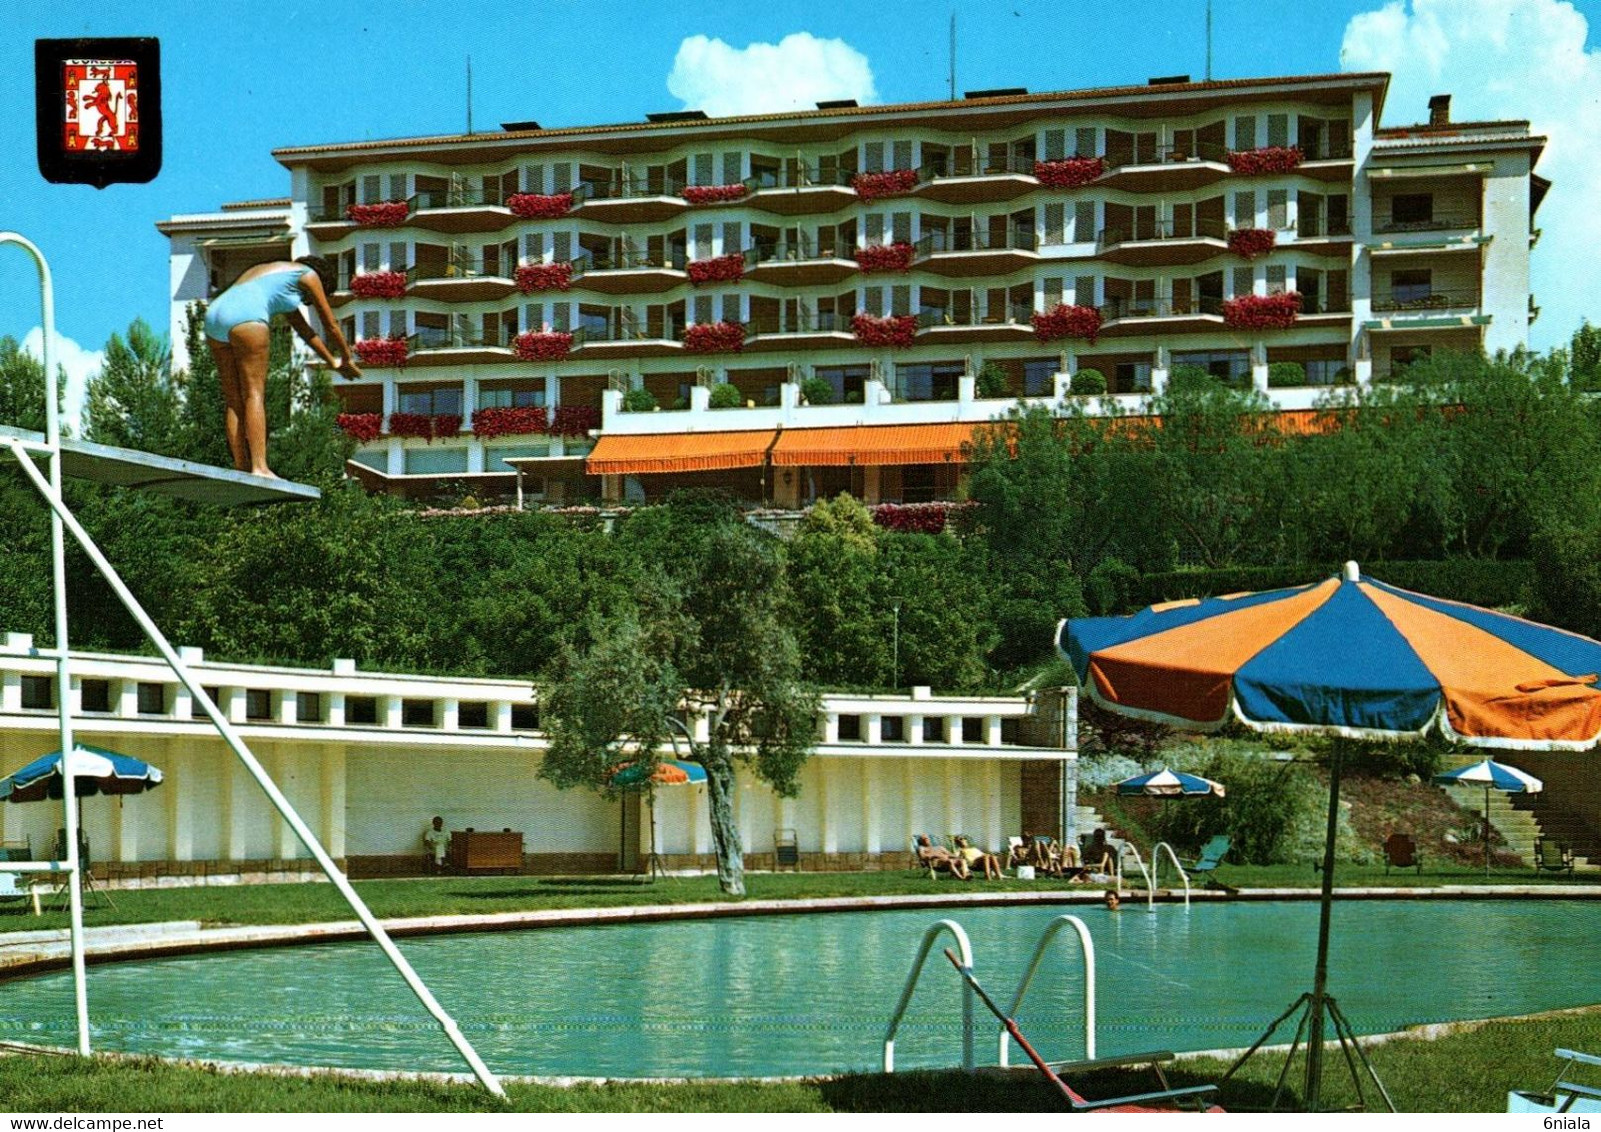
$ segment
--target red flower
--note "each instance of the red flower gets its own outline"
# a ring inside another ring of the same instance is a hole
[[[1291,172],[1301,164],[1304,156],[1298,147],[1269,146],[1246,151],[1230,151],[1227,155],[1227,162],[1233,172],[1245,175],[1259,175]]]
[[[405,294],[407,282],[405,273],[400,271],[378,271],[358,274],[350,280],[350,291],[359,298],[391,299],[401,297]]]
[[[705,353],[740,352],[743,348],[746,332],[744,325],[737,322],[724,321],[713,323],[699,323],[687,327],[684,334],[684,345],[690,352]]]
[[[910,315],[880,317],[858,312],[852,319],[852,332],[859,343],[869,346],[900,347],[912,345],[915,339],[917,324],[916,316]]]
[[[970,502],[933,501],[925,503],[902,504],[884,503],[869,508],[874,524],[891,531],[909,533],[939,534],[944,531],[950,519],[976,506]]]
[[[544,407],[501,407],[477,409],[472,416],[472,432],[478,439],[488,439],[500,436],[548,432],[550,427],[549,417]]]
[[[405,224],[410,212],[410,205],[405,201],[388,201],[370,204],[352,204],[346,207],[346,217],[357,225],[376,227],[395,227]]]
[[[383,430],[383,419],[381,413],[339,413],[336,418],[336,425],[344,432],[360,443],[370,443],[379,437]]]
[[[550,219],[562,216],[573,207],[573,193],[567,192],[550,195],[527,193],[515,193],[507,197],[506,202],[508,208],[516,215],[523,218],[540,219]]]
[[[1295,325],[1301,306],[1301,296],[1294,291],[1264,296],[1248,295],[1223,302],[1224,323],[1232,328],[1254,330],[1287,328]]]
[[[733,202],[744,198],[748,190],[744,184],[735,184],[720,186],[691,186],[684,189],[682,195],[691,205],[700,205]]]
[[[553,361],[564,357],[570,352],[573,342],[573,334],[566,332],[523,332],[514,339],[514,351],[517,358],[526,361]]]
[[[515,277],[518,290],[524,294],[547,290],[567,291],[570,286],[572,275],[571,263],[562,263],[520,265],[516,270]]]
[[[1034,166],[1034,175],[1043,187],[1062,190],[1076,188],[1092,182],[1105,172],[1105,161],[1100,157],[1076,157],[1061,160],[1037,161]]]
[[[744,254],[735,252],[704,260],[692,261],[687,264],[687,271],[690,282],[695,285],[713,282],[734,282],[742,278],[744,270]]]
[[[1271,251],[1276,245],[1277,234],[1274,229],[1241,228],[1230,231],[1227,240],[1230,251],[1247,259],[1254,259]]]
[[[549,433],[554,436],[573,437],[586,436],[591,430],[599,428],[601,423],[601,415],[599,407],[580,405],[563,405],[557,407],[552,415],[549,426]]]
[[[912,245],[905,243],[894,243],[888,245],[859,247],[855,253],[855,258],[860,270],[865,273],[886,272],[890,271],[907,272],[911,269],[914,251]]]
[[[430,442],[435,438],[453,436],[461,432],[462,416],[452,414],[434,415],[396,412],[389,416],[389,431],[392,436],[424,439]]]
[[[1048,312],[1033,314],[1031,319],[1036,336],[1041,343],[1068,338],[1086,339],[1092,346],[1096,341],[1102,322],[1100,311],[1094,306],[1060,304]]]
[[[406,366],[408,355],[408,341],[403,335],[390,337],[373,339],[361,339],[356,342],[354,348],[358,358],[363,363],[376,366]]]
[[[862,173],[854,175],[851,182],[853,189],[862,200],[871,200],[886,196],[909,192],[917,188],[918,175],[916,170],[893,170],[879,173]]]

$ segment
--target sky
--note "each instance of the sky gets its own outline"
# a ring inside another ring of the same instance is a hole
[[[9,3],[0,17],[0,153],[0,226],[38,243],[52,267],[59,359],[67,366],[75,400],[110,335],[140,317],[164,332],[168,318],[168,245],[154,224],[175,214],[214,211],[222,202],[287,196],[288,172],[270,157],[275,147],[460,132],[468,121],[467,70],[471,59],[473,127],[494,132],[501,122],[533,119],[548,127],[637,121],[650,112],[694,108],[715,115],[809,107],[822,98],[855,98],[864,105],[943,98],[949,91],[951,15],[956,16],[956,90],[1020,86],[1036,91],[1141,83],[1153,75],[1206,75],[1206,0],[1126,0],[1111,5],[1035,0],[675,2],[546,0],[542,3],[290,0],[79,2],[68,5]],[[1451,92],[1454,119],[1525,118],[1551,141],[1537,169],[1556,184],[1536,219],[1544,234],[1534,253],[1533,289],[1543,314],[1530,332],[1536,350],[1562,345],[1586,316],[1601,321],[1601,211],[1592,199],[1601,180],[1601,51],[1589,38],[1600,0],[1213,0],[1211,76],[1219,79],[1382,69],[1393,72],[1383,124],[1421,121],[1430,94]],[[35,162],[33,40],[75,36],[156,36],[161,42],[165,156],[161,174],[149,184],[94,188],[44,182]],[[39,352],[38,277],[22,250],[0,246],[0,330]]]

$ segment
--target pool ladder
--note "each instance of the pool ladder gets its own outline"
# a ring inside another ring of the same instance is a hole
[[[1146,883],[1148,910],[1154,912],[1154,896],[1159,880],[1161,855],[1164,850],[1183,884],[1185,908],[1190,907],[1191,886],[1187,875],[1170,844],[1161,841],[1153,848],[1151,864],[1148,869],[1136,846],[1130,842],[1124,842],[1119,852],[1117,884],[1120,891],[1123,885],[1123,861],[1125,855],[1132,857]]]
[[[1053,918],[1042,934],[1011,1002],[1007,1015],[1015,1017],[1051,941],[1064,927],[1071,925],[1078,936],[1083,963],[1084,987],[1085,1059],[1095,1059],[1095,951],[1087,926],[1078,916],[1067,914]],[[929,927],[924,935],[884,1038],[883,1073],[893,1073],[895,1037],[930,951],[941,934],[949,933],[955,941],[962,967],[971,971],[973,961],[971,944],[965,930],[954,920],[942,919]],[[962,980],[962,1067],[965,1072],[974,1070],[974,992],[966,980]],[[1003,1025],[999,1033],[998,1065],[1008,1067],[1011,1038]]]

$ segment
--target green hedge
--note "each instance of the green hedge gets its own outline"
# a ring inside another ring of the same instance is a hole
[[[1533,597],[1537,570],[1532,562],[1461,558],[1435,561],[1402,561],[1361,565],[1364,574],[1396,586],[1434,596],[1492,608],[1526,607]],[[1303,585],[1340,572],[1340,564],[1277,567],[1245,567],[1211,570],[1193,569],[1147,574],[1131,584],[1125,579],[1127,612],[1160,602]]]

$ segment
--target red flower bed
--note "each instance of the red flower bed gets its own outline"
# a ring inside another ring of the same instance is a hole
[[[684,332],[684,344],[689,351],[699,353],[739,352],[743,349],[746,332],[742,323],[724,321],[713,323],[700,323],[689,326]]]
[[[408,342],[402,335],[383,338],[369,339],[359,339],[354,346],[356,355],[362,363],[375,366],[406,366],[408,355]]]
[[[895,243],[887,245],[859,247],[854,254],[859,269],[865,273],[886,272],[908,272],[911,268],[913,260],[913,247],[906,243]]]
[[[599,428],[601,424],[601,413],[599,407],[580,405],[563,405],[556,408],[551,416],[548,431],[552,436],[579,437],[587,435],[589,431]]]
[[[521,265],[516,269],[515,278],[518,290],[524,294],[548,290],[568,291],[571,283],[572,269],[569,263],[560,263]]]
[[[1037,161],[1034,166],[1034,175],[1043,187],[1055,189],[1073,189],[1092,182],[1105,172],[1105,163],[1102,157],[1077,157],[1067,159],[1047,161]]]
[[[1227,240],[1230,251],[1247,259],[1254,259],[1271,251],[1276,245],[1277,234],[1274,229],[1242,228],[1230,231]]]
[[[1092,345],[1096,342],[1102,321],[1100,311],[1094,306],[1059,304],[1050,311],[1032,314],[1031,320],[1037,339],[1042,342],[1071,338],[1085,339]]]
[[[526,361],[554,361],[564,357],[571,351],[574,336],[568,332],[523,332],[514,339],[514,353],[518,359]]]
[[[744,272],[744,254],[735,252],[704,260],[692,261],[687,264],[687,271],[690,282],[695,285],[716,282],[733,282],[741,279]]]
[[[894,170],[885,172],[856,174],[852,178],[852,188],[861,199],[868,200],[912,191],[917,187],[918,175],[916,170]]]
[[[917,324],[916,316],[908,315],[880,317],[859,312],[852,320],[852,332],[858,342],[868,346],[901,347],[912,345],[915,339]]]
[[[1230,151],[1227,155],[1227,162],[1233,172],[1246,175],[1280,174],[1292,171],[1302,163],[1303,155],[1298,147],[1272,146],[1243,151]]]
[[[389,201],[370,204],[352,204],[346,207],[346,217],[357,225],[375,227],[393,227],[403,225],[409,216],[411,206],[405,201]]]
[[[502,436],[549,432],[549,419],[546,409],[542,407],[498,407],[477,409],[474,413],[471,421],[473,435],[481,440]]]
[[[353,277],[350,282],[350,290],[356,297],[363,298],[389,299],[403,297],[407,287],[406,273],[398,271],[378,271],[359,274]]]
[[[549,195],[529,193],[515,193],[507,197],[506,202],[508,208],[516,215],[523,218],[540,219],[548,219],[560,217],[570,210],[573,204],[573,194],[569,192]]]
[[[1223,317],[1226,325],[1238,329],[1254,330],[1288,328],[1295,324],[1301,307],[1301,297],[1296,291],[1264,296],[1248,295],[1223,302]]]
[[[381,413],[339,413],[336,418],[336,426],[360,443],[370,443],[383,434],[383,419]]]
[[[747,194],[747,187],[742,184],[719,186],[690,186],[683,190],[683,198],[693,205],[701,205],[732,202],[743,199]]]
[[[389,416],[389,431],[392,436],[424,439],[430,442],[435,438],[454,436],[460,432],[462,419],[459,415],[433,415],[396,412]]]
[[[920,533],[937,535],[943,533],[951,516],[974,505],[966,503],[936,501],[925,503],[903,504],[884,503],[869,508],[874,524],[888,530],[900,533]]]

